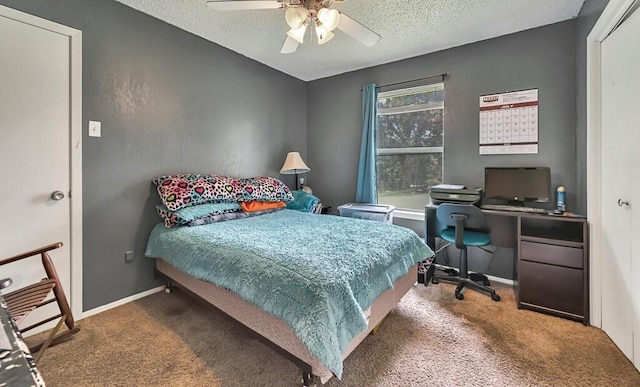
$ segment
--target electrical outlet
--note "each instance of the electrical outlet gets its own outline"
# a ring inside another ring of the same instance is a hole
[[[131,262],[133,261],[135,257],[134,255],[134,251],[129,251],[125,252],[125,262]]]
[[[101,137],[101,122],[95,121],[89,121],[88,130],[88,135],[91,137]]]

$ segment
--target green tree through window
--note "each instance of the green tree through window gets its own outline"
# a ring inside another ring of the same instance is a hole
[[[376,163],[378,203],[393,205],[400,209],[423,211],[428,199],[428,187],[442,182],[444,131],[443,119],[444,115],[444,83],[434,84],[379,93],[377,106],[376,155]]]

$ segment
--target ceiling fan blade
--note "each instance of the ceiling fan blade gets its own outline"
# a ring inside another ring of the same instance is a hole
[[[222,1],[208,1],[207,4],[212,9],[221,11],[238,10],[265,9],[275,9],[284,8],[286,5],[282,1],[274,0],[239,0],[235,1],[231,0],[224,0]]]
[[[289,36],[287,36],[287,38],[284,43],[280,52],[280,53],[285,54],[287,54],[292,53],[296,51],[299,44],[299,42]]]
[[[339,29],[351,37],[357,40],[366,46],[370,47],[376,44],[382,37],[376,33],[358,22],[354,20],[345,14],[340,11],[340,18],[339,23],[337,27]]]

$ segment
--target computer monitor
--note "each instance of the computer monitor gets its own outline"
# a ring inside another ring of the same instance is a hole
[[[485,167],[484,194],[485,199],[491,199],[508,200],[510,204],[521,205],[525,202],[531,202],[546,203],[550,201],[551,190],[550,173],[550,168],[546,167]]]

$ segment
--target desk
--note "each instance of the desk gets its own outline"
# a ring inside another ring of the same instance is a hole
[[[0,349],[0,385],[17,386],[46,386],[26,345],[23,341],[18,329],[11,317],[3,298],[0,295],[0,340],[5,348]]]
[[[588,219],[575,217],[490,210],[481,210],[485,214],[486,230],[490,235],[492,240],[491,245],[515,249],[515,269],[514,282],[518,307],[533,310],[579,321],[589,326],[589,282],[588,247]],[[435,214],[437,206],[429,204],[425,208],[425,241],[435,252],[435,241],[439,234],[446,226],[437,221]]]

